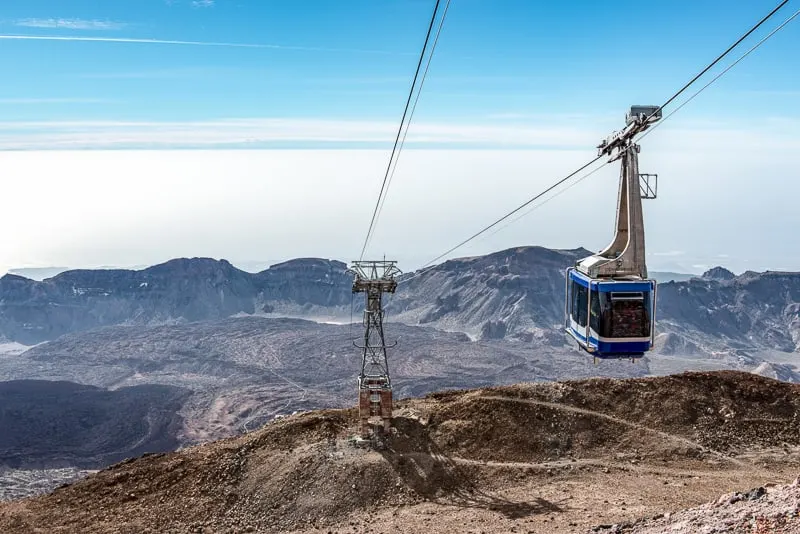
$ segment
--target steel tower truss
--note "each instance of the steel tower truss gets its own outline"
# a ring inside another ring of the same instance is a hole
[[[394,277],[402,272],[396,266],[396,261],[385,261],[355,261],[348,270],[355,276],[352,288],[353,293],[364,293],[366,298],[363,323],[365,328],[363,345],[353,344],[362,350],[362,363],[358,381],[359,389],[359,416],[362,437],[367,437],[370,432],[370,418],[381,417],[384,431],[389,429],[392,415],[392,389],[387,357],[387,348],[383,326],[384,311],[382,304],[383,293],[394,293],[398,284]]]

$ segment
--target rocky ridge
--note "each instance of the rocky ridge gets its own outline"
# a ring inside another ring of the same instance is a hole
[[[344,316],[345,306],[349,306],[351,278],[345,273],[345,263],[316,259],[299,259],[275,265],[263,272],[252,274],[238,269],[226,261],[203,258],[173,260],[142,270],[80,270],[68,271],[40,282],[13,275],[0,277],[0,335],[8,340],[29,344],[55,339],[64,334],[113,325],[131,325],[168,324],[225,318],[238,314],[267,314],[284,311],[312,314],[316,309],[333,310]]]
[[[364,303],[351,297],[351,278],[343,262],[313,258],[291,260],[254,274],[237,269],[226,261],[197,258],[174,260],[139,271],[116,270],[68,271],[38,283],[12,274],[0,278],[0,337],[29,345],[102,326],[171,324],[212,320],[241,315],[282,316],[343,323],[359,316]],[[542,340],[552,346],[563,346],[564,340],[559,331],[563,317],[564,269],[591,252],[584,249],[552,250],[540,247],[518,247],[483,256],[450,260],[422,271],[402,276],[397,292],[385,301],[390,320],[466,333],[473,339]],[[687,281],[659,283],[657,311],[658,332],[673,336],[661,342],[667,352],[681,350],[700,357],[715,358],[718,353],[749,355],[758,350],[800,351],[800,273],[747,273],[737,276],[719,266]]]
[[[800,469],[800,387],[745,373],[719,372],[624,380],[597,379],[445,392],[399,402],[393,423],[395,431],[373,449],[353,446],[356,410],[328,410],[287,417],[246,435],[166,454],[151,455],[119,464],[44,496],[0,505],[0,530],[8,534],[32,533],[39,529],[66,533],[157,532],[425,532],[480,531],[487,532],[586,532],[600,524],[633,524],[638,517],[662,514],[708,502],[718,494],[774,484]]]

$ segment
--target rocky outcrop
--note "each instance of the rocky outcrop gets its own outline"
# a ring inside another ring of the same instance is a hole
[[[311,258],[301,258],[274,265],[268,269],[257,274],[253,278],[263,300],[268,303],[287,302],[303,306],[335,307],[349,305],[351,301],[351,288],[354,277],[346,272],[348,266],[340,261]]]
[[[800,373],[790,365],[767,362],[763,362],[751,371],[751,372],[758,375],[786,382],[800,383]]]
[[[551,250],[538,247],[520,247],[478,257],[452,260],[417,274],[413,274],[407,283],[402,282],[388,308],[395,319],[412,324],[424,324],[447,330],[460,330],[480,339],[533,339],[539,330],[560,330],[564,314],[564,270],[591,253],[585,249]],[[657,343],[657,349],[666,354],[707,355],[706,344],[721,350],[761,349],[765,348],[791,352],[800,350],[800,273],[748,272],[738,276],[721,267],[715,267],[701,276],[686,281],[659,283],[656,316],[660,324],[658,332],[668,335]]]
[[[681,335],[673,332],[668,332],[656,335],[655,346],[659,354],[672,355],[682,355],[684,356],[704,354],[697,345]]]
[[[715,280],[722,281],[733,280],[736,276],[735,274],[728,270],[720,266],[717,266],[705,272],[702,276],[702,278],[710,280]]]
[[[354,442],[357,410],[323,410],[289,416],[234,438],[121,463],[39,498],[0,505],[0,533],[13,534],[52,532],[61,534],[243,532],[360,532],[393,530],[412,533],[489,532],[590,532],[625,533],[796,532],[798,488],[753,488],[753,483],[796,475],[799,429],[800,387],[745,373],[696,373],[621,381],[595,378],[587,380],[437,392],[423,398],[398,401],[390,432],[375,446]],[[714,502],[690,513],[674,511],[713,498]],[[630,524],[636,516],[648,517],[642,523]]]

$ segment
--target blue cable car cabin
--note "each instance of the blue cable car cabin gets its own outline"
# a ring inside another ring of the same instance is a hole
[[[621,166],[614,239],[605,249],[581,260],[566,271],[565,328],[582,349],[598,358],[634,358],[642,355],[653,348],[655,323],[656,282],[648,278],[645,257],[645,242],[642,198],[655,198],[655,190],[641,182],[642,176],[638,169],[638,155],[640,148],[634,141],[635,137],[661,118],[661,106],[632,106],[630,113],[626,114],[626,127],[605,139],[598,147],[598,156],[609,155],[610,161],[621,160]]]
[[[594,279],[574,268],[568,268],[566,279],[566,330],[577,342],[581,348],[599,358],[629,358],[641,356],[653,347],[655,318],[654,309],[656,281],[647,279],[636,280]]]

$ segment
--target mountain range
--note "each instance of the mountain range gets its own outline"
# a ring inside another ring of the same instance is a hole
[[[353,343],[361,334],[362,295],[351,294],[352,277],[343,261],[307,257],[280,263],[258,273],[243,272],[224,260],[183,258],[140,270],[74,270],[40,281],[9,274],[0,279],[0,375],[20,401],[41,415],[15,427],[8,449],[0,452],[0,466],[95,469],[132,451],[169,449],[247,432],[279,416],[317,408],[350,406],[353,402],[360,355]],[[396,294],[386,296],[386,334],[390,343],[389,358],[396,399],[413,397],[444,389],[494,386],[597,376],[628,377],[669,374],[686,370],[738,369],[790,382],[800,382],[800,273],[750,272],[737,276],[720,267],[688,280],[658,284],[656,350],[634,363],[625,360],[596,365],[562,333],[564,269],[591,252],[584,249],[553,250],[540,247],[518,247],[483,256],[456,259],[400,277]],[[68,450],[61,446],[59,434],[45,432],[56,420],[80,426],[81,443]],[[106,439],[114,414],[131,413],[126,443]],[[41,436],[39,447],[18,455],[15,443],[26,434]],[[151,404],[129,409],[147,389],[141,387],[161,387]],[[86,415],[82,419],[69,416],[71,406]]]
[[[272,313],[277,310],[306,314],[312,313],[316,308],[342,310],[350,303],[349,287],[351,280],[345,272],[347,266],[342,262],[314,259],[300,259],[276,265],[260,273],[252,274],[238,269],[225,260],[196,258],[174,260],[142,270],[79,270],[67,271],[42,281],[36,281],[8,273],[0,279],[0,335],[11,341],[33,344],[54,339],[64,334],[110,325],[143,325],[219,319],[237,314]]]
[[[141,326],[216,320],[239,315],[303,318],[326,322],[348,322],[363,309],[362,297],[351,294],[352,277],[342,261],[306,257],[277,264],[259,273],[248,273],[223,260],[183,258],[140,270],[73,270],[39,282],[8,273],[0,279],[0,338],[29,345],[57,339],[61,335],[115,325]],[[563,320],[564,269],[591,252],[584,249],[556,250],[530,246],[510,249],[483,256],[450,260],[423,271],[401,276],[396,294],[386,297],[386,309],[391,321],[465,333],[473,339],[515,339],[552,338]],[[658,284],[657,314],[659,332],[670,335],[660,343],[664,353],[679,351],[707,355],[719,350],[775,350],[794,353],[800,346],[800,273],[748,272],[738,276],[718,266],[700,277]],[[552,343],[560,344],[563,338],[557,334]]]

